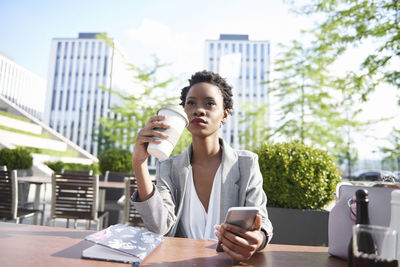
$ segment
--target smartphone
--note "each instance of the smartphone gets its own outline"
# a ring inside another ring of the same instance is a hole
[[[228,211],[225,219],[225,223],[235,225],[247,230],[250,230],[253,225],[255,218],[259,211],[259,207],[231,207]],[[218,252],[223,252],[223,250],[221,246],[221,241],[219,241],[216,250]]]

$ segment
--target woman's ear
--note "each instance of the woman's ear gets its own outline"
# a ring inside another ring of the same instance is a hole
[[[222,121],[220,122],[225,123],[227,120],[229,115],[229,111],[226,109],[225,108],[223,115]]]

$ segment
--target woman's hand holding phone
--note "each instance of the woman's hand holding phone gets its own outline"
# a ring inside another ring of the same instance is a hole
[[[261,230],[261,216],[256,213],[252,213],[240,211],[234,211],[235,215],[233,216],[228,212],[226,220],[224,223],[215,227],[216,229],[215,233],[219,240],[217,251],[224,251],[234,259],[239,261],[246,260],[250,259],[252,255],[256,252],[263,242],[264,236]],[[237,219],[241,216],[251,216],[249,217],[243,217],[243,221],[250,220],[253,222],[248,229],[229,223],[231,222],[229,218],[234,218],[234,224],[240,224]]]

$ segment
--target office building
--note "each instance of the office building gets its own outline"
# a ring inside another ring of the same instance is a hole
[[[130,77],[121,54],[115,50],[103,40],[96,37],[98,33],[79,33],[78,38],[53,38],[51,47],[46,100],[45,123],[90,153],[98,155],[98,148],[96,138],[100,118],[109,116],[109,111],[113,104],[120,101],[108,91],[100,89],[100,85],[120,91]],[[118,45],[114,40],[114,48]]]
[[[4,54],[0,53],[0,95],[7,99],[33,116],[42,121],[42,116],[44,111],[44,107],[46,90],[46,80],[17,64],[10,58]]]
[[[235,148],[244,148],[243,144],[240,144],[240,135],[249,126],[249,122],[241,123],[245,116],[243,105],[250,105],[254,107],[269,103],[268,85],[263,83],[267,81],[270,64],[270,41],[250,40],[248,35],[225,34],[221,34],[219,40],[206,40],[205,45],[205,55],[206,69],[219,73],[222,77],[227,78],[228,82],[233,85],[234,103],[234,110],[232,116],[221,129],[221,136]],[[265,116],[265,123],[269,124],[268,113]],[[260,140],[252,140],[256,143]],[[256,132],[256,129],[251,130]]]

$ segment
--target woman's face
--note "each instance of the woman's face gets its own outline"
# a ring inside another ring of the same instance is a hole
[[[189,123],[187,129],[195,136],[207,137],[214,134],[218,134],[219,129],[222,122],[225,122],[228,116],[228,111],[224,109],[222,93],[218,87],[208,83],[202,82],[194,85],[190,88],[186,97],[184,108],[189,120]]]

